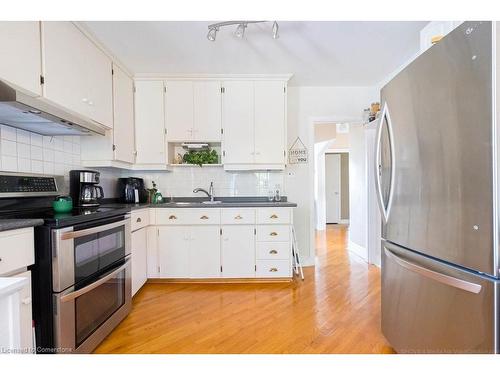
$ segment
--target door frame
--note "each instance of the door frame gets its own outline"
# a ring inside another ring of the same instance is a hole
[[[341,204],[342,196],[342,176],[340,176],[340,184],[339,188],[340,198],[339,210],[340,210],[339,216],[340,218],[338,224],[349,224],[349,219],[343,219],[342,216],[342,208]],[[327,154],[347,154],[348,158],[349,156],[349,149],[341,148],[330,148],[325,151],[325,158]],[[325,211],[326,209],[326,204],[325,205]],[[326,216],[326,211],[325,213],[325,218]],[[326,199],[325,198],[325,203],[326,203]],[[325,175],[326,177],[326,173],[325,171]],[[341,164],[341,159],[340,162]]]

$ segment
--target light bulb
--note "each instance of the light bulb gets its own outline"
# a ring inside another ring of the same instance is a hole
[[[209,30],[209,31],[207,35],[207,39],[213,42],[214,41],[216,40],[216,36],[217,30],[216,28],[212,28],[210,29]]]
[[[242,24],[244,23],[240,24],[239,24],[234,34],[237,38],[243,38],[245,32],[246,24]]]
[[[274,21],[272,29],[273,37],[274,39],[278,39],[279,37],[279,26],[277,22],[275,21]]]

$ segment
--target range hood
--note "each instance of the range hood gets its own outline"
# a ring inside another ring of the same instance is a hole
[[[96,123],[90,120],[85,119],[48,101],[44,98],[30,96],[0,80],[0,124],[6,125],[36,133],[42,135],[50,136],[63,135],[91,135],[96,134],[105,135],[105,130]]]

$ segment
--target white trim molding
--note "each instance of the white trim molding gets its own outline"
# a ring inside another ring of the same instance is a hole
[[[181,73],[177,74],[161,73],[136,73],[133,79],[142,80],[213,80],[223,81],[234,80],[264,80],[268,81],[272,80],[279,81],[288,81],[292,78],[293,74],[195,74]]]
[[[349,241],[348,246],[348,250],[353,253],[357,255],[363,259],[364,261],[368,262],[368,253],[366,248],[357,244],[350,240]]]

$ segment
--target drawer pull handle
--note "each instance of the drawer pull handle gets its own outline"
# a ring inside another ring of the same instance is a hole
[[[270,250],[269,252],[270,254],[274,254],[274,255],[278,253],[276,250]]]
[[[169,218],[169,220],[175,220],[178,218],[174,215],[170,215]]]
[[[136,222],[138,223],[142,222],[141,218],[137,218]]]
[[[276,232],[272,232],[271,231],[270,236],[276,236],[279,234]]]
[[[279,217],[275,214],[274,214],[269,217],[272,219],[276,219]]]
[[[278,269],[276,268],[271,268],[270,267],[269,272],[278,272]]]
[[[209,219],[209,217],[205,215],[204,215],[200,217],[200,219],[205,220]]]
[[[242,216],[241,215],[238,215],[233,219],[240,220],[242,219]]]

